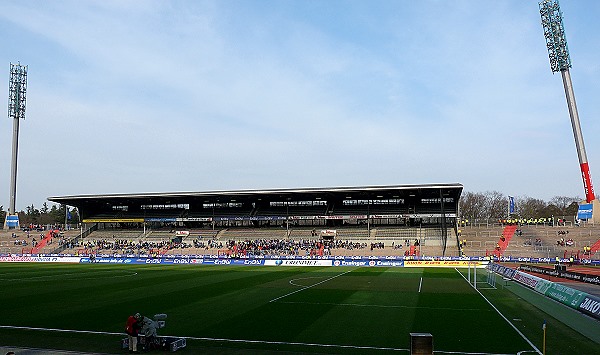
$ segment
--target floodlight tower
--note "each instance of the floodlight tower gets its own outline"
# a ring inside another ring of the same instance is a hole
[[[16,212],[16,193],[17,171],[18,142],[19,132],[19,126],[20,120],[25,118],[27,80],[27,73],[28,67],[23,65],[10,63],[9,101],[8,108],[8,114],[9,118],[13,118],[12,158],[11,167],[11,179],[9,209],[5,221],[4,228],[19,228],[18,214]]]
[[[592,202],[595,198],[593,187],[586,154],[575,98],[570,74],[569,70],[572,66],[566,40],[563,22],[558,0],[544,0],[539,3],[540,14],[548,51],[550,62],[552,72],[561,72],[568,107],[583,181],[586,198],[587,203]]]

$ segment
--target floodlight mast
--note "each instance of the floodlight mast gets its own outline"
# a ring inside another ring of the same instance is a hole
[[[588,203],[594,200],[595,196],[590,172],[582,133],[569,68],[572,67],[566,39],[562,16],[558,0],[544,0],[539,3],[542,25],[549,55],[551,69],[553,73],[560,71],[562,78],[573,131],[585,191],[586,199]]]
[[[9,204],[8,215],[16,215],[16,193],[17,171],[18,142],[19,130],[19,120],[25,118],[26,97],[27,83],[27,73],[28,67],[23,65],[10,63],[9,101],[8,108],[8,114],[9,118],[13,118],[12,156],[11,173],[10,199]]]

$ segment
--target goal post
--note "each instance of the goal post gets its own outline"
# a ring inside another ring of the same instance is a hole
[[[494,288],[496,284],[496,278],[495,274],[486,262],[478,261],[469,261],[467,264],[467,282],[475,288],[481,287],[486,284]]]
[[[496,276],[492,269],[488,267],[486,267],[487,277],[487,284],[494,288],[496,287]]]

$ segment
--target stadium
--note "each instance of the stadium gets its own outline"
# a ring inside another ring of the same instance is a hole
[[[591,254],[584,257],[555,244],[559,232],[568,231],[571,250],[589,244],[598,227],[588,223],[581,226],[549,220],[480,222],[459,220],[458,209],[462,184],[444,184],[129,194],[58,196],[48,200],[77,208],[82,222],[79,229],[39,231],[42,238],[35,248],[10,245],[14,232],[20,237],[33,231],[3,232],[2,273],[3,302],[5,323],[0,327],[0,343],[20,348],[57,349],[97,353],[122,353],[123,321],[132,312],[168,314],[167,325],[158,334],[185,340],[185,347],[176,350],[188,353],[357,353],[418,353],[419,335],[428,341],[421,347],[430,353],[493,354],[542,353],[545,346],[551,352],[594,354],[598,343],[598,260]],[[29,305],[35,305],[36,312],[22,312]],[[542,240],[539,245],[525,243],[529,239]]]
[[[76,194],[47,197],[49,201],[64,208],[64,223],[20,223],[16,207],[17,155],[19,123],[24,117],[28,67],[12,63],[9,90],[9,117],[13,119],[13,151],[10,204],[0,236],[0,352],[22,354],[123,354],[127,353],[242,354],[464,354],[468,355],[545,354],[600,354],[600,204],[594,193],[569,75],[570,65],[560,10],[556,0],[545,0],[539,3],[552,72],[561,72],[567,98],[586,197],[575,216],[532,217],[516,214],[511,196],[506,202],[506,219],[472,218],[462,213],[463,182],[442,183],[249,189],[141,193]]]

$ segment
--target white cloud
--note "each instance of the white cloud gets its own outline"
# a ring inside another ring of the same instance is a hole
[[[498,190],[508,194],[549,198],[555,195],[583,195],[560,77],[550,72],[536,3],[513,1],[490,3],[468,0],[456,2],[425,1],[419,2],[327,3],[287,2],[265,6],[260,2],[161,1],[33,2],[6,1],[0,4],[0,29],[8,34],[0,42],[7,50],[0,57],[5,62],[19,60],[30,65],[27,120],[22,127],[18,205],[41,204],[48,195],[151,191],[177,191],[310,186],[364,185],[443,182],[462,182],[469,191]],[[563,10],[573,57],[578,59],[572,73],[592,170],[596,166],[598,125],[593,118],[600,111],[595,99],[599,83],[597,25],[585,7],[568,3]],[[0,120],[0,130],[10,132],[10,120]],[[10,156],[0,156],[0,165],[8,167]],[[8,186],[9,176],[0,176],[0,186]],[[8,80],[7,73],[0,73],[0,80]]]

